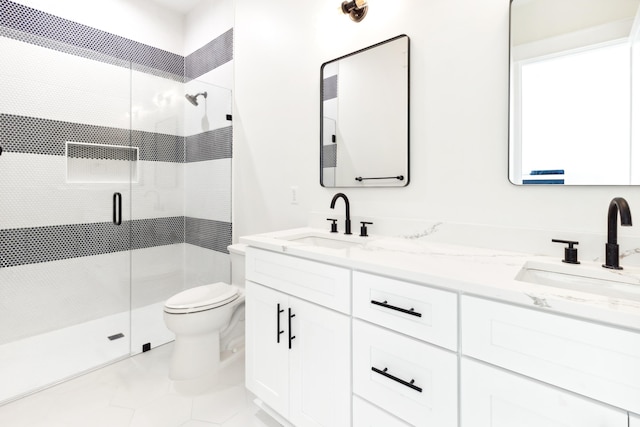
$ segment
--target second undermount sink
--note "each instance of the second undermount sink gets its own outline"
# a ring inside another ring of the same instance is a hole
[[[515,277],[516,280],[553,287],[579,291],[618,298],[626,298],[637,299],[640,295],[640,278],[637,269],[629,270],[611,270],[605,269],[595,264],[591,265],[587,264],[574,265],[559,263],[550,263],[535,261],[527,261]]]

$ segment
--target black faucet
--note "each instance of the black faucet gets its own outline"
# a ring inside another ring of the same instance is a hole
[[[632,224],[631,214],[629,206],[626,200],[621,197],[616,197],[611,200],[608,211],[608,219],[607,238],[605,258],[605,263],[602,267],[613,269],[623,269],[619,265],[619,247],[617,243],[617,222],[618,212],[620,212],[620,220],[622,226],[631,226]]]
[[[338,198],[343,198],[345,203],[346,211],[345,230],[344,234],[350,235],[351,234],[351,229],[350,208],[349,201],[346,195],[342,193],[336,193],[331,201],[330,208],[334,209],[335,205],[336,202]]]

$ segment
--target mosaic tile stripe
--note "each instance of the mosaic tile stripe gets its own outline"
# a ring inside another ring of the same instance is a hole
[[[338,89],[337,85],[338,85],[337,75],[336,75],[325,78],[323,81],[322,92],[322,97],[323,101],[336,98]]]
[[[210,131],[186,137],[185,158],[187,163],[228,158],[232,158],[232,126],[228,126]]]
[[[323,151],[322,156],[322,168],[337,167],[337,145],[333,144],[331,145],[324,145],[322,148]]]
[[[227,31],[214,39],[194,52],[185,57],[185,82],[195,79],[208,72],[232,60],[233,58],[233,27]]]
[[[67,144],[67,157],[71,158],[103,160],[137,161],[137,156],[135,148],[125,147],[116,147],[96,145],[76,144]]]
[[[50,226],[0,230],[0,268],[2,268],[110,253],[129,250],[130,244],[132,249],[139,249],[180,243],[184,243],[184,216],[124,221],[119,227],[111,222]]]
[[[66,19],[7,0],[0,0],[0,36],[7,37],[63,52],[125,67],[129,67],[129,62],[134,69],[179,81],[184,81],[184,57],[179,55]]]
[[[131,146],[138,147],[140,151],[139,160],[152,161],[172,162],[183,163],[185,150],[185,138],[180,136],[150,132],[138,131],[135,130],[131,132]]]
[[[183,243],[185,234],[184,217],[172,217],[145,219],[136,220],[132,221],[131,245],[131,249],[139,249]]]
[[[125,129],[59,121],[33,117],[4,114],[0,114],[0,140],[2,144],[3,151],[8,152],[64,156],[65,152],[65,141],[95,144],[103,144],[129,146],[131,140],[131,146],[139,148],[139,160],[173,162],[182,163],[184,159],[184,149],[185,137],[141,131],[130,131]]]
[[[195,218],[189,217],[185,217],[185,243],[195,245],[204,248],[228,254],[227,248],[232,242],[232,224],[228,222]]]

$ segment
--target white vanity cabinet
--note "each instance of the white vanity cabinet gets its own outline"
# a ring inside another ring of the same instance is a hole
[[[354,408],[361,408],[364,402],[379,412],[381,408],[393,415],[389,425],[403,425],[395,417],[399,418],[413,426],[457,427],[457,368],[457,354],[434,345],[437,344],[455,350],[457,346],[457,299],[456,294],[402,281],[354,271],[353,280],[353,357],[354,427],[369,427],[380,426],[384,416],[374,417]]]
[[[338,266],[305,258],[300,254],[281,246],[283,253],[249,247],[246,252],[246,386],[290,427],[343,427],[640,427],[640,332],[554,312],[553,308],[543,309],[496,301],[485,288],[461,288],[454,279],[433,279],[430,271],[426,276],[404,275],[405,279],[430,281],[424,284],[383,276],[401,268],[377,269],[378,274],[355,270],[368,267],[337,259]]]
[[[350,332],[351,320],[349,316],[313,303],[291,294],[310,294],[308,286],[312,286],[313,291],[321,290],[324,281],[326,286],[324,298],[342,306],[342,302],[328,296],[327,291],[332,289],[339,295],[338,287],[345,286],[350,290],[350,271],[317,263],[309,269],[309,261],[258,250],[247,250],[246,315],[246,387],[268,406],[293,425],[300,427],[312,426],[317,427],[349,426],[351,422],[351,373]],[[282,283],[286,283],[287,294],[278,289]],[[299,280],[301,291],[295,288],[295,280]],[[269,262],[275,254],[275,263]],[[257,278],[262,284],[253,283]]]
[[[637,412],[640,408],[640,334],[608,326],[469,296],[463,296],[461,300],[461,319],[463,365],[461,380],[463,426],[500,426],[483,420],[488,416],[482,411],[497,412],[486,405],[501,405],[500,410],[509,419],[509,413],[517,408],[527,408],[533,420],[545,416],[551,420],[546,425],[623,427],[627,425],[627,411]],[[516,373],[504,373],[499,368],[474,365],[467,356]],[[540,401],[548,401],[548,405],[539,405],[533,401],[527,403],[527,393],[537,396]],[[576,401],[564,389],[612,406],[580,398]],[[514,390],[522,390],[522,399],[519,391],[509,392],[510,386]],[[542,385],[535,380],[563,389]],[[574,424],[568,420],[581,420]],[[579,414],[591,414],[584,418]],[[500,385],[500,380],[508,385]]]
[[[363,427],[410,427],[410,425],[386,412],[367,401],[354,394],[353,401],[353,412],[354,426]]]
[[[627,427],[627,416],[626,412],[562,390],[464,357],[461,363],[461,427],[612,427]]]
[[[640,412],[640,334],[629,331],[549,313],[463,295],[461,302],[462,324],[462,353],[521,374],[635,413]]]

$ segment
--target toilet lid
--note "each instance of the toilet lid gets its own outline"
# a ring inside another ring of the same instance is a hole
[[[165,309],[173,311],[199,311],[193,309],[198,309],[202,310],[217,307],[228,303],[234,300],[238,297],[238,287],[221,282],[213,284],[195,287],[181,292],[168,299],[165,304]]]

